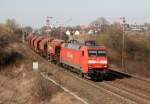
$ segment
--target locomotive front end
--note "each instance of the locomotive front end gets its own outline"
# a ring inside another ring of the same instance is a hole
[[[107,76],[108,72],[108,63],[107,52],[105,47],[96,47],[94,48],[89,48],[88,51],[88,76],[91,78],[102,78]]]

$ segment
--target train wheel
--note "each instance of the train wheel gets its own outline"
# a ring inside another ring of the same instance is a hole
[[[63,63],[60,62],[59,66],[62,67],[63,67]]]
[[[51,53],[50,55],[50,62],[52,63],[53,62]]]
[[[84,78],[84,73],[82,72],[80,72],[80,77],[83,78]]]
[[[58,60],[56,60],[56,65],[60,66],[60,61]]]
[[[102,77],[104,77],[101,73],[99,77],[98,76],[98,81],[103,81],[104,78]]]
[[[50,63],[50,54],[47,55],[47,59]]]

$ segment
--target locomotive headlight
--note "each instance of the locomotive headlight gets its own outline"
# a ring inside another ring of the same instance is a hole
[[[100,64],[107,64],[107,60],[102,60],[104,61],[100,61]]]
[[[88,64],[95,64],[96,62],[96,60],[88,60]]]

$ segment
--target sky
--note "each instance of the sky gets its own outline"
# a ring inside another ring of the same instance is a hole
[[[21,24],[24,26],[29,25],[35,28],[41,27],[45,25],[46,23],[46,16],[50,16],[55,17],[51,20],[51,24],[56,25],[61,25],[59,24],[67,25],[71,25],[88,24],[94,20],[98,17],[105,17],[108,21],[112,22],[113,21],[118,21],[116,22],[122,21],[118,18],[122,17],[126,17],[127,21],[128,22],[133,24],[135,23],[140,24],[146,22],[150,22],[150,0],[0,0],[0,22],[4,22],[7,18],[13,19],[11,18],[16,19],[17,23]]]

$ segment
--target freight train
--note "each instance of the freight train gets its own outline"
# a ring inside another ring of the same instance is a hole
[[[102,79],[107,76],[109,71],[108,66],[107,48],[104,46],[98,45],[93,41],[91,41],[79,42],[75,40],[68,41],[70,42],[66,42],[63,40],[57,39],[50,37],[40,36],[36,36],[29,36],[27,39],[27,41],[30,47],[36,52],[42,56],[46,58],[51,62],[61,66],[66,67],[66,69],[70,69],[70,70],[75,72],[79,74],[81,77],[85,77],[89,79]]]

